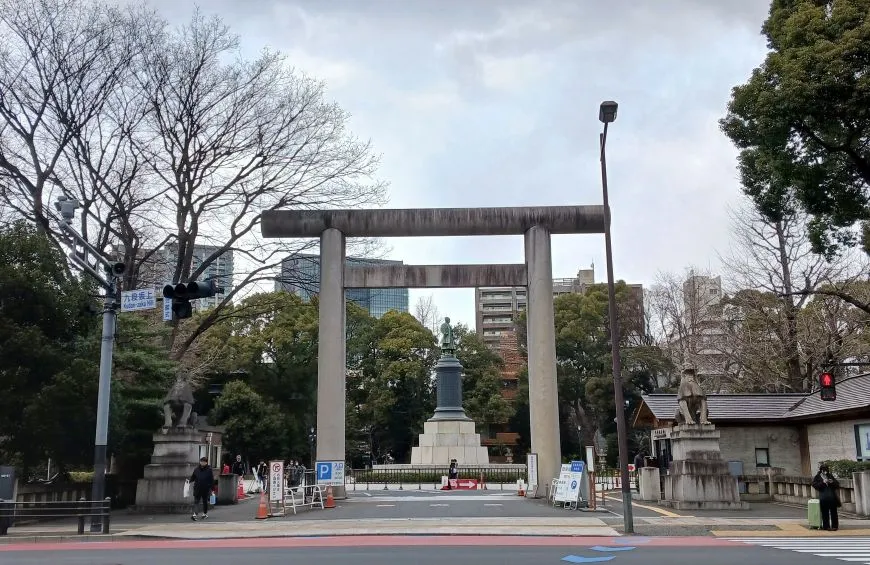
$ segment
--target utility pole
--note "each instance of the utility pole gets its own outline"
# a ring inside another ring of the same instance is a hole
[[[80,207],[77,201],[61,195],[55,204],[56,209],[61,213],[60,228],[73,242],[74,249],[69,255],[70,260],[90,275],[105,290],[100,358],[97,412],[94,457],[94,472],[92,490],[92,500],[95,505],[102,504],[105,496],[105,480],[107,468],[107,443],[111,386],[113,349],[117,315],[120,304],[119,298],[120,278],[124,275],[125,267],[123,263],[113,262],[88,243],[72,226],[76,209]],[[96,513],[91,519],[91,532],[100,532],[102,527],[102,517]],[[76,243],[83,248],[83,257],[80,257],[75,248]],[[94,267],[88,259],[88,255],[93,255],[97,263]],[[98,272],[101,265],[103,273]]]

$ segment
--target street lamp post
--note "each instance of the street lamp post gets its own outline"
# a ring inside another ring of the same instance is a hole
[[[611,216],[609,202],[606,161],[606,144],[608,125],[616,120],[618,105],[615,101],[605,101],[600,104],[599,119],[604,125],[603,131],[600,135],[600,158],[605,224],[604,228],[608,295],[608,307],[611,339],[612,361],[612,371],[618,440],[619,462],[623,505],[624,533],[633,533],[632,494],[629,482],[628,455],[624,395],[621,371],[621,359],[619,347],[619,332],[613,268],[611,230]]]
[[[310,463],[311,464],[310,468],[314,470],[315,464],[315,452],[316,432],[315,428],[311,426],[309,433],[310,457],[311,460]]]

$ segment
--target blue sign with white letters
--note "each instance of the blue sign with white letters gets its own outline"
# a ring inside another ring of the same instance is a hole
[[[332,476],[332,467],[330,463],[324,463],[318,462],[316,467],[317,479],[318,481],[325,480],[331,480]]]
[[[584,471],[585,467],[585,463],[582,461],[572,461],[571,464],[571,472],[574,473],[581,473]]]
[[[342,486],[345,484],[345,463],[342,461],[319,461],[315,463],[315,473],[317,485]]]

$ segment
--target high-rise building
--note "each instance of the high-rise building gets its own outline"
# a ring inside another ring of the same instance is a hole
[[[526,287],[480,287],[475,289],[476,330],[487,345],[497,349],[502,338],[513,330],[517,320],[527,307],[527,294]],[[628,288],[632,299],[630,304],[631,310],[624,316],[630,326],[622,328],[623,334],[628,334],[631,341],[636,341],[647,333],[644,312],[643,287],[639,284],[628,284]],[[594,268],[579,270],[576,277],[553,279],[553,297],[568,294],[580,294],[585,292],[594,282]]]
[[[306,301],[320,292],[320,256],[315,254],[299,254],[284,259],[281,264],[281,274],[275,285],[276,290],[282,290],[296,294]],[[345,290],[345,297],[368,311],[371,316],[379,318],[390,311],[409,312],[408,288],[350,288]],[[347,257],[346,266],[403,265],[401,261]]]
[[[191,265],[191,272],[195,272],[203,262],[210,262],[205,270],[195,278],[199,281],[214,280],[219,290],[214,297],[199,299],[193,304],[200,309],[206,309],[214,307],[221,303],[232,290],[233,286],[234,262],[233,250],[229,250],[219,254],[220,246],[195,245]],[[162,291],[162,287],[166,284],[174,282],[190,282],[173,280],[178,257],[178,245],[173,243],[157,250],[144,250],[143,254],[152,253],[139,267],[137,286],[141,288],[154,287]]]

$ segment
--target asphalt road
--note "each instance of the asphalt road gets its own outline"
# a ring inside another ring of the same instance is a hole
[[[370,544],[360,542],[358,538],[319,538],[322,547],[306,547],[297,540],[253,540],[256,545],[237,540],[226,540],[209,548],[209,542],[114,542],[99,544],[77,543],[44,550],[41,546],[0,548],[0,561],[5,565],[41,565],[47,563],[62,565],[213,565],[248,563],[262,565],[296,563],[378,565],[389,563],[423,565],[443,565],[447,563],[473,563],[477,565],[535,565],[574,563],[611,563],[615,565],[672,565],[676,563],[703,563],[707,565],[733,565],[737,563],[763,563],[767,565],[834,565],[838,561],[834,558],[717,540],[711,543],[708,538],[664,538],[665,542],[650,538],[609,540],[608,545],[591,546],[586,542],[571,539],[535,538],[523,545],[505,546],[512,538],[465,538],[458,542],[450,538],[381,538]],[[308,544],[315,544],[316,538],[309,538]]]

